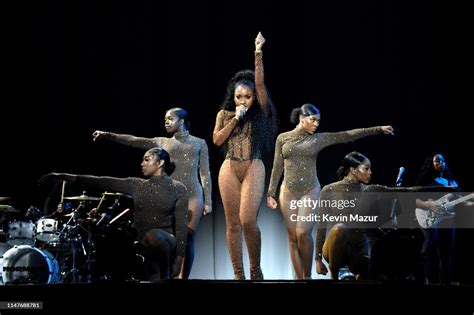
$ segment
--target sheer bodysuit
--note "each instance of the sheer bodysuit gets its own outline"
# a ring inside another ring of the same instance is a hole
[[[226,156],[219,173],[219,186],[224,208],[226,220],[226,233],[227,243],[236,279],[244,279],[242,251],[242,231],[246,242],[249,254],[251,278],[257,280],[263,278],[260,268],[260,260],[261,242],[260,231],[257,225],[257,215],[264,191],[265,179],[265,167],[262,161],[262,155],[268,142],[263,135],[267,131],[272,128],[272,121],[275,117],[274,108],[264,84],[263,72],[263,61],[261,52],[255,52],[255,83],[257,98],[260,108],[250,108],[242,122],[234,118],[236,112],[221,110],[217,115],[214,133],[214,141],[224,142]],[[254,114],[249,114],[252,109]],[[253,107],[259,105],[254,103]]]

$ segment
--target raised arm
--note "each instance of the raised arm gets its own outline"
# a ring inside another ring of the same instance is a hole
[[[102,140],[107,140],[115,142],[124,145],[138,148],[146,150],[153,148],[153,147],[162,146],[162,137],[150,138],[137,137],[132,135],[124,134],[117,134],[109,132],[101,131],[98,130],[93,133],[93,141]]]
[[[258,101],[264,110],[267,115],[270,113],[269,106],[269,99],[267,91],[264,82],[264,75],[263,56],[262,47],[265,42],[265,39],[260,32],[259,32],[255,40],[255,84],[257,97]]]
[[[208,147],[206,141],[202,139],[202,143],[200,153],[200,161],[199,170],[201,183],[203,188],[204,196],[204,216],[212,212],[212,185],[210,172],[209,161]]]

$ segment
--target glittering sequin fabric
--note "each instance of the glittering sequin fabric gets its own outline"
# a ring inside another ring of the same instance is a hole
[[[214,140],[223,144],[226,156],[219,173],[219,188],[223,203],[226,219],[226,233],[228,247],[236,279],[244,279],[242,256],[242,231],[248,248],[252,280],[258,280],[264,279],[260,267],[260,260],[261,244],[260,231],[257,225],[257,215],[264,191],[265,179],[265,168],[261,159],[272,137],[272,132],[276,127],[275,118],[276,114],[263,82],[263,66],[262,53],[255,53],[255,84],[258,104],[254,103],[244,119],[240,122],[234,118],[236,112],[221,110],[217,115],[214,133]]]
[[[352,141],[367,136],[377,134],[382,132],[380,127],[376,127],[331,133],[321,133],[309,134],[303,129],[298,127],[293,130],[279,135],[276,142],[274,161],[268,195],[275,197],[278,185],[282,174],[284,175],[283,184],[290,190],[293,195],[299,199],[312,189],[316,188],[320,191],[320,184],[317,175],[317,158],[320,152],[326,147],[337,144]]]
[[[172,180],[168,175],[154,176],[147,180],[139,178],[124,178],[102,177],[83,175],[77,175],[76,184],[87,186],[93,186],[107,191],[124,193],[133,196],[135,214],[134,225],[137,230],[139,237],[142,239],[148,230],[157,228],[162,229],[176,236],[177,246],[176,253],[184,257],[187,233],[187,227],[188,193],[186,187],[178,181]]]
[[[140,148],[147,150],[156,147],[160,147],[164,149],[169,153],[171,160],[176,164],[176,168],[171,177],[176,180],[182,182],[188,190],[190,198],[195,195],[202,195],[204,190],[204,204],[208,205],[212,205],[212,188],[209,164],[208,146],[204,140],[190,135],[188,131],[184,131],[175,133],[172,138],[161,137],[151,138],[144,138],[127,135],[115,134],[112,133],[107,135],[108,139],[126,145]],[[199,181],[198,174],[200,178],[201,182]]]
[[[417,186],[415,187],[389,187],[381,185],[367,185],[344,178],[343,180],[327,185],[322,190],[320,196],[320,200],[345,200],[358,199],[354,208],[347,207],[343,210],[346,215],[350,213],[357,214],[365,213],[368,207],[375,202],[374,195],[369,193],[392,192],[413,192],[422,190],[424,187]],[[344,223],[350,227],[348,230],[351,247],[354,250],[363,255],[368,255],[368,246],[365,227],[369,224],[361,223]],[[324,244],[328,222],[321,219],[317,224],[316,251],[316,255],[320,255]],[[326,214],[338,216],[343,211],[335,207],[328,207],[324,206],[320,208],[319,214],[322,216]],[[384,211],[390,211],[390,208],[386,209],[378,209]],[[368,193],[368,198],[364,198],[365,193]]]

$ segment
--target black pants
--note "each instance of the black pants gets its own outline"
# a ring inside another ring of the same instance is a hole
[[[448,284],[453,281],[453,277],[455,257],[455,241],[456,231],[453,219],[445,219],[438,226],[422,230],[425,238],[421,253],[424,260],[424,271],[426,280],[430,283],[443,283]]]

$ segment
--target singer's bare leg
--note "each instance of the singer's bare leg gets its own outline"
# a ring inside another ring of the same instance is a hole
[[[257,280],[263,278],[260,268],[260,260],[261,242],[260,231],[257,225],[257,216],[259,207],[263,196],[265,173],[265,169],[261,160],[238,161],[229,160],[225,160],[221,167],[219,175],[219,187],[224,207],[226,222],[226,235],[228,248],[234,271],[235,279],[245,279],[242,257],[242,230],[246,241],[250,260],[251,278]]]
[[[251,280],[263,280],[263,275],[260,264],[261,260],[261,235],[260,230],[257,224],[257,218],[264,191],[265,179],[265,168],[263,162],[260,160],[251,160],[242,183],[240,207],[240,218],[247,247],[249,256],[250,272],[250,276]]]
[[[230,160],[225,160],[221,167],[219,175],[219,188],[224,208],[226,225],[226,236],[227,244],[234,272],[234,279],[239,280],[245,279],[245,275],[243,267],[242,252],[242,229],[239,217],[240,205],[240,198],[241,184],[239,180],[232,169]]]

